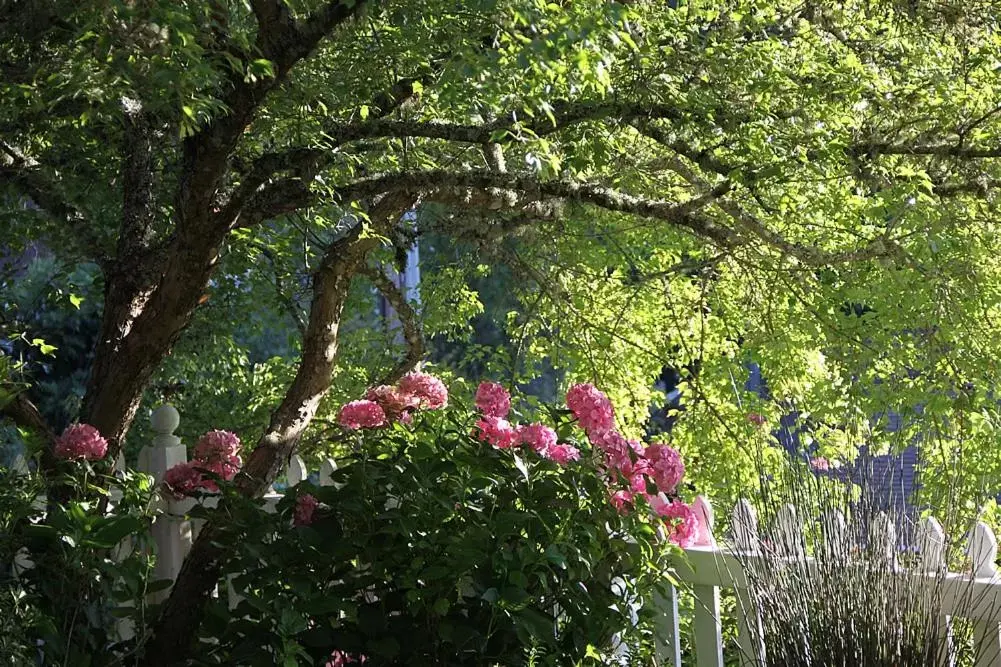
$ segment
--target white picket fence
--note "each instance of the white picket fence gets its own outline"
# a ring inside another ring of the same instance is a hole
[[[215,506],[215,499],[211,497],[201,499],[187,498],[179,500],[161,495],[159,514],[152,527],[152,535],[157,546],[156,579],[175,580],[190,549],[202,526],[203,520],[187,517],[196,503],[200,502],[209,507]],[[174,433],[180,422],[180,416],[173,406],[163,405],[151,414],[151,426],[155,435],[151,444],[144,447],[139,454],[138,469],[153,476],[157,485],[163,481],[166,471],[175,465],[187,462],[187,448]],[[285,481],[288,487],[294,486],[307,478],[306,466],[298,455],[291,458],[285,474]],[[318,482],[321,486],[332,485],[331,477],[337,466],[333,459],[326,459],[321,464]],[[273,511],[283,496],[272,489],[265,495],[265,507]],[[240,597],[230,584],[228,593],[230,605],[235,607]],[[164,591],[158,594],[160,598],[165,597],[170,591]]]
[[[776,559],[776,549],[800,563],[813,561],[802,553],[802,528],[793,505],[782,507],[769,531],[760,532],[756,512],[748,500],[741,500],[733,509],[731,548],[711,540],[711,544],[689,547],[675,565],[674,577],[694,599],[692,655],[683,664],[701,667],[723,667],[725,650],[732,650],[743,666],[768,664],[759,633],[752,630],[761,625],[749,591],[751,586],[745,567],[753,568],[757,559]],[[910,585],[936,590],[942,612],[947,616],[941,627],[947,633],[953,617],[972,618],[977,643],[984,648],[977,656],[975,667],[1001,667],[1001,576],[996,566],[999,545],[992,530],[984,522],[977,523],[966,538],[970,572],[960,573],[946,571],[944,530],[935,518],[923,519],[917,527],[918,567],[907,571],[896,566],[897,542],[894,524],[885,516],[879,516],[872,527],[870,542],[880,539],[881,551],[901,576],[911,578]],[[163,496],[152,530],[157,549],[156,578],[174,580],[200,528],[200,520],[188,518],[195,499],[174,500]],[[137,468],[152,475],[159,485],[168,469],[187,460],[186,448],[174,433],[181,420],[173,406],[163,405],[152,414],[153,442],[141,450]],[[667,598],[657,596],[652,602],[658,611],[657,664],[682,667],[682,655],[678,590],[669,585]],[[738,633],[736,647],[723,646],[719,593],[724,589],[733,591],[737,599]],[[825,517],[822,524],[828,549],[847,539],[844,518],[836,514]],[[301,458],[294,456],[285,475],[289,487],[307,478],[307,471]],[[708,500],[699,495],[694,504],[696,513],[713,534],[713,510]],[[336,465],[330,458],[320,467],[319,484],[330,485]],[[272,491],[265,496],[266,506],[274,508],[283,495]],[[230,584],[228,592],[229,605],[236,606],[240,597]],[[770,553],[764,555],[765,535],[770,541]],[[120,634],[127,637],[132,630],[124,624]],[[950,665],[952,656],[945,656],[944,665]],[[165,591],[156,594],[158,600],[169,593]]]
[[[751,503],[742,499],[733,509],[731,547],[723,547],[716,543],[685,548],[685,557],[677,562],[676,578],[689,586],[694,599],[694,664],[698,667],[723,667],[724,661],[720,607],[720,589],[731,589],[737,598],[738,636],[734,652],[741,665],[768,665],[761,641],[761,618],[749,591],[754,586],[748,573],[775,570],[776,559],[786,559],[791,566],[811,571],[819,568],[817,560],[804,554],[802,525],[792,504],[781,507],[769,532],[759,533],[758,517]],[[929,607],[944,614],[938,626],[948,643],[955,618],[971,619],[973,626],[976,667],[1001,667],[1001,577],[997,568],[998,542],[990,527],[979,521],[966,537],[966,555],[971,570],[960,574],[946,570],[946,536],[938,520],[929,517],[918,523],[915,537],[917,566],[906,570],[899,565],[896,527],[886,514],[876,515],[870,528],[869,549],[887,559],[887,571],[908,579],[904,589],[923,592],[936,603]],[[663,610],[659,655],[662,664],[682,666],[677,591],[671,586],[669,599],[657,602]],[[836,512],[823,517],[820,526],[826,553],[849,553],[849,535],[843,515]],[[700,496],[696,502],[696,512],[711,528],[714,514],[708,501]],[[942,665],[953,665],[956,656],[952,651],[941,654]]]

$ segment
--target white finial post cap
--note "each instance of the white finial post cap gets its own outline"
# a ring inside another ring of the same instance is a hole
[[[176,408],[169,404],[163,404],[151,413],[150,421],[152,428],[156,435],[154,439],[154,444],[160,446],[170,446],[177,445],[181,439],[173,435],[180,422],[180,416]]]

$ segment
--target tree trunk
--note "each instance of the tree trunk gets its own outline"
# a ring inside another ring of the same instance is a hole
[[[109,440],[109,456],[115,457],[139,407],[143,392],[153,374],[190,320],[207,286],[226,232],[219,229],[213,237],[202,234],[193,239],[181,234],[156,257],[149,257],[143,266],[128,264],[108,275],[102,329],[82,411],[81,419],[97,428]]]
[[[258,443],[236,481],[239,491],[249,497],[260,496],[267,489],[291,455],[301,435],[315,414],[321,400],[328,390],[335,365],[339,325],[352,278],[363,264],[367,252],[375,244],[371,238],[359,239],[356,232],[330,246],[313,278],[313,296],[300,365],[295,378],[281,403],[272,415],[269,427]],[[191,649],[208,595],[221,577],[221,562],[227,548],[217,540],[218,530],[211,523],[205,526],[186,559],[145,649],[144,665],[159,667],[181,662]]]

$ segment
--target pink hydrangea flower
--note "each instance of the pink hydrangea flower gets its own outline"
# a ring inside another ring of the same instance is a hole
[[[448,400],[448,390],[444,383],[438,378],[429,374],[415,371],[407,374],[400,379],[398,386],[401,392],[416,397],[422,406],[428,409],[434,410],[446,407]]]
[[[296,503],[294,511],[293,525],[298,526],[304,526],[312,524],[315,511],[319,504],[316,498],[310,494],[303,494],[296,499]]]
[[[820,471],[828,471],[830,468],[830,463],[828,459],[824,457],[815,457],[810,460],[810,465],[813,470]]]
[[[231,481],[240,470],[241,464],[239,457],[234,459],[211,461],[203,461],[197,458],[193,462],[196,466],[204,471],[208,471],[226,481]],[[206,478],[206,481],[214,486],[216,485],[210,478]],[[218,490],[217,488],[212,490]]]
[[[650,474],[659,491],[668,494],[673,493],[684,476],[685,472],[685,467],[680,453],[675,449],[666,445],[654,443],[644,449],[644,458],[649,462]]]
[[[60,437],[55,441],[54,454],[57,458],[66,459],[76,459],[97,460],[101,459],[106,455],[108,446],[107,440],[103,438],[96,428],[88,424],[76,423],[66,428]]]
[[[342,406],[338,419],[339,423],[349,429],[368,428],[375,428],[386,424],[386,414],[379,404],[370,400],[355,400]]]
[[[579,460],[580,456],[579,450],[571,445],[563,443],[549,447],[545,452],[545,457],[562,466],[566,466],[569,462]]]
[[[234,466],[238,469],[242,463],[239,454],[241,447],[240,439],[234,433],[223,430],[214,430],[206,433],[200,437],[194,448],[194,458],[206,462],[223,462],[230,466]]]
[[[501,385],[497,383],[484,381],[478,386],[475,397],[475,403],[478,409],[484,416],[502,418],[506,418],[510,411],[511,404],[510,395],[506,389]]]
[[[684,548],[690,546],[695,542],[699,528],[699,522],[692,507],[679,499],[668,501],[661,493],[659,496],[652,496],[648,499],[656,514],[665,519],[665,526],[670,541]]]
[[[630,491],[620,490],[612,494],[610,501],[613,506],[620,513],[624,514],[633,507],[633,502],[634,496]]]
[[[168,492],[176,499],[191,495],[198,491],[218,492],[218,486],[213,480],[205,476],[203,470],[207,467],[204,462],[195,460],[178,464],[167,470],[164,479],[164,484]]]
[[[609,468],[618,469],[626,462],[630,460],[630,450],[633,449],[631,442],[615,430],[610,430],[590,437],[591,442],[605,452],[607,456],[605,461],[616,462]]]
[[[762,415],[758,413],[749,413],[747,416],[748,421],[756,426],[760,427],[766,424],[766,418]]]
[[[356,656],[337,650],[331,654],[330,659],[326,662],[324,667],[343,667],[349,664],[362,664],[366,662],[367,658],[365,655]]]
[[[506,449],[514,446],[518,441],[518,434],[516,429],[505,419],[497,417],[487,416],[483,416],[476,423],[476,436],[480,441],[484,441],[500,449]]]
[[[611,403],[605,394],[590,384],[586,383],[573,385],[567,393],[566,400],[567,405],[589,437],[594,438],[614,428],[614,411]]]
[[[388,421],[404,421],[405,417],[409,417],[409,412],[420,405],[420,399],[413,395],[403,392],[393,385],[381,385],[367,390],[364,396],[365,400],[372,401],[378,404],[383,410]]]
[[[521,442],[529,446],[537,453],[544,455],[547,450],[557,444],[558,437],[556,432],[550,427],[540,423],[531,423],[533,424],[518,426],[517,429]]]

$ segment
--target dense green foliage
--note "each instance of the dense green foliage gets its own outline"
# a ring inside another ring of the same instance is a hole
[[[281,502],[283,510],[265,520],[253,505],[225,519],[240,548],[226,569],[242,573],[233,582],[246,598],[231,611],[223,597],[210,611],[203,632],[220,640],[217,648],[205,651],[207,662],[269,665],[300,653],[321,660],[337,649],[352,655],[366,654],[376,664],[434,665],[531,664],[573,664],[610,653],[617,632],[639,661],[652,645],[653,595],[664,582],[659,566],[670,551],[657,544],[653,528],[633,515],[620,515],[609,505],[604,481],[587,459],[563,468],[528,451],[498,450],[469,436],[472,423],[465,411],[450,409],[444,413],[422,413],[414,427],[374,431],[359,440],[360,453],[343,462],[329,487],[301,485]],[[323,504],[312,525],[287,528],[296,496],[309,492]],[[639,625],[632,627],[630,603],[646,605]],[[568,423],[560,430],[573,437]]]
[[[149,596],[170,583],[155,581],[149,527],[153,514],[153,479],[142,473],[123,471],[113,478],[106,474],[107,461],[95,462],[63,462],[59,475],[49,487],[39,475],[20,474],[16,469],[0,468],[0,561],[5,564],[0,570],[0,654],[5,665],[50,664],[99,665],[118,664],[136,648],[125,628],[142,629],[151,617]],[[113,511],[106,515],[95,511],[102,498],[113,499]],[[64,496],[47,504],[45,494],[58,489]]]
[[[725,180],[731,189],[702,215],[733,231],[730,243],[709,240],[680,225],[566,202],[559,217],[541,215],[514,195],[491,206],[429,207],[421,213],[417,230],[437,232],[423,284],[427,335],[463,341],[474,317],[492,317],[506,334],[502,347],[464,348],[482,366],[521,379],[534,376],[541,362],[612,388],[628,424],[643,425],[661,367],[683,368],[684,411],[675,432],[702,486],[731,496],[752,487],[759,451],[747,411],[776,418],[794,408],[809,438],[827,456],[847,456],[861,442],[893,447],[921,436],[929,460],[952,467],[955,452],[978,466],[961,466],[966,493],[997,481],[995,371],[998,250],[992,189],[998,126],[997,37],[975,8],[950,7],[918,14],[859,2],[824,8],[787,3],[568,3],[427,1],[375,3],[304,65],[273,95],[238,147],[238,163],[266,150],[296,145],[327,152],[314,207],[231,235],[206,304],[155,384],[186,383],[180,400],[193,429],[237,408],[253,434],[290,375],[295,323],[305,304],[305,277],[339,216],[339,187],[366,173],[476,168],[485,160],[479,144],[427,138],[426,123],[493,123],[509,167],[545,182],[585,180],[672,202],[702,195]],[[108,251],[118,226],[115,140],[122,99],[137,99],[163,124],[158,138],[167,150],[157,168],[165,188],[172,182],[169,147],[223,112],[216,92],[230,62],[212,41],[211,3],[76,4],[34,5],[4,32],[3,49],[13,64],[0,92],[5,147],[30,158],[84,219],[87,233],[65,234],[43,210],[7,207],[3,214],[12,251],[40,238],[65,261]],[[346,333],[333,399],[353,394],[391,363],[385,338],[366,324],[371,292],[360,287],[350,307],[359,327]],[[482,299],[471,288],[503,264],[513,273],[515,303],[481,315]],[[402,77],[419,82],[397,114],[401,127],[376,127],[380,96]],[[246,49],[255,27],[246,11],[223,5],[231,50]],[[765,400],[741,391],[749,362],[760,363],[771,393]],[[609,106],[583,122],[565,122],[573,107]],[[369,123],[365,141],[343,143],[336,134]],[[902,413],[905,428],[893,433],[873,415]],[[163,200],[152,231],[168,231],[170,201]],[[268,62],[259,61],[246,77],[269,77]],[[37,21],[49,11],[61,18],[56,24]]]

